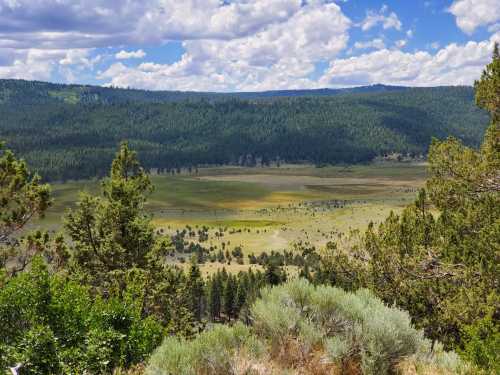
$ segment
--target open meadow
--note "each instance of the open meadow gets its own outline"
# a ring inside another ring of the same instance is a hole
[[[310,245],[319,248],[351,229],[364,229],[370,221],[378,222],[384,219],[391,210],[398,211],[414,199],[418,189],[424,185],[426,167],[422,164],[398,163],[381,163],[377,164],[340,167],[332,166],[317,168],[312,166],[284,165],[280,167],[258,168],[225,167],[215,168],[202,168],[196,174],[164,175],[153,175],[152,179],[155,189],[148,202],[147,209],[153,216],[155,226],[164,233],[173,235],[186,229],[186,242],[199,243],[198,230],[203,227],[207,234],[202,246],[217,251],[241,248],[246,264],[249,253],[257,255],[263,252],[278,251],[292,248],[294,244]],[[80,191],[98,193],[99,187],[98,181],[79,181],[53,185],[54,204],[44,219],[37,221],[34,226],[57,230],[61,223],[61,217],[68,208],[74,206]],[[219,267],[218,263],[207,263],[203,269],[208,272]],[[233,263],[230,268],[238,270],[247,266]]]

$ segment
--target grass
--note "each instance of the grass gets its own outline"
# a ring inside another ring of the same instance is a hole
[[[69,90],[65,90],[67,91],[49,91],[48,94],[53,97],[57,98],[64,101],[65,102],[71,104],[77,104],[80,100],[79,94],[76,92]]]
[[[146,208],[153,214],[155,225],[170,234],[187,226],[206,226],[210,228],[207,245],[222,248],[222,242],[230,245],[230,249],[240,245],[245,255],[252,253],[257,254],[263,251],[283,250],[295,242],[309,243],[319,247],[336,238],[338,233],[356,229],[364,229],[370,221],[381,222],[391,210],[399,211],[414,199],[417,191],[425,182],[425,166],[412,164],[376,164],[356,166],[315,168],[311,166],[294,166],[286,165],[280,168],[238,168],[234,167],[202,168],[197,175],[151,176],[155,189]],[[56,229],[60,227],[61,217],[67,208],[74,207],[79,191],[85,190],[96,194],[100,189],[97,181],[79,181],[53,185],[54,206],[48,210],[46,218],[35,223],[34,227]],[[219,228],[230,229],[223,237],[215,237],[215,231]]]
[[[228,204],[235,204],[238,202],[261,199],[271,193],[268,189],[256,183],[235,182],[227,181],[205,181],[195,177],[178,177],[154,176],[152,180],[155,186],[155,192],[152,194],[149,205],[153,207],[157,206],[164,207],[186,209],[195,209],[210,210],[222,208]]]

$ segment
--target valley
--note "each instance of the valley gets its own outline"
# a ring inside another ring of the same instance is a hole
[[[397,212],[413,201],[419,188],[424,186],[426,172],[424,163],[380,163],[367,165],[314,167],[309,165],[284,165],[280,167],[258,168],[227,167],[213,168],[200,168],[197,174],[182,173],[176,176],[153,175],[151,179],[155,188],[148,201],[147,210],[153,217],[153,223],[157,229],[171,236],[190,228],[196,232],[201,228],[206,228],[208,237],[200,242],[198,235],[188,233],[184,239],[186,244],[195,243],[216,252],[241,248],[244,265],[234,262],[206,262],[201,267],[206,273],[224,267],[237,272],[250,266],[248,255],[274,251],[281,252],[296,245],[311,246],[321,249],[329,241],[335,240],[352,230],[364,231],[370,221],[377,223],[385,219],[391,210]],[[58,230],[65,210],[74,206],[80,191],[97,193],[99,186],[95,180],[52,184],[54,204],[46,213],[46,217],[33,223],[31,227]],[[174,259],[184,262],[189,255]]]

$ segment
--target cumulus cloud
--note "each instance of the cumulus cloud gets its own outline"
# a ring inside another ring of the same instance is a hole
[[[455,0],[449,8],[449,12],[455,16],[457,25],[461,30],[468,34],[472,34],[475,30],[477,28],[481,26],[490,25],[500,21],[500,8],[498,0]]]
[[[380,38],[377,38],[370,41],[364,42],[355,42],[354,47],[354,48],[359,49],[372,49],[370,48],[379,49],[384,49],[385,45],[384,41]]]
[[[379,32],[390,29],[401,30],[401,40],[390,40],[381,35],[374,39],[354,43],[353,50],[364,54],[351,58],[337,59],[347,47],[352,23],[339,6],[344,0],[182,0],[113,0],[0,0],[0,78],[18,78],[48,80],[62,77],[68,82],[91,77],[109,85],[150,89],[211,90],[219,91],[312,88],[330,86],[352,86],[379,82],[414,85],[472,83],[490,57],[491,41],[471,42],[463,45],[431,46],[436,51],[405,53],[399,50],[413,37],[414,29],[403,30],[399,17],[386,6],[366,12],[364,20],[356,26],[367,32],[377,27]],[[487,26],[491,33],[497,32],[500,24],[497,7],[492,7],[493,0],[455,0],[449,10],[457,17],[457,23],[465,32],[471,32],[480,26]],[[131,50],[126,46],[159,46],[171,40],[181,41],[184,52],[177,62],[165,64],[145,60],[146,54],[143,49]],[[330,62],[329,67],[318,80],[318,62]],[[124,59],[144,59],[136,66],[126,66]],[[119,52],[113,55],[106,52],[107,47],[119,48]]]
[[[111,78],[110,84],[117,86],[128,86],[159,89],[205,90],[261,90],[265,89],[311,87],[316,84],[307,77],[314,71],[316,61],[334,59],[340,51],[346,47],[348,40],[348,32],[351,22],[341,11],[340,7],[333,3],[318,1],[309,1],[307,5],[303,6],[290,17],[285,17],[285,21],[272,23],[252,34],[227,40],[221,39],[189,40],[182,43],[186,52],[178,62],[171,64],[157,64],[147,62],[135,67],[127,67],[115,64],[99,76],[103,78]]]
[[[217,0],[144,0],[140,1],[118,0],[76,0],[72,1],[52,0],[0,0],[0,46],[8,44],[12,48],[26,48],[35,44],[40,48],[76,48],[103,47],[131,43],[153,43],[167,40],[216,39],[229,39],[254,33],[274,23],[286,21],[302,8],[302,0],[237,0],[227,4]],[[310,0],[309,3],[328,3],[328,0]]]
[[[0,68],[0,78],[7,78],[51,81],[55,74],[63,78],[66,83],[77,82],[84,72],[92,72],[95,67],[103,58],[101,55],[92,56],[92,49],[42,49],[36,48],[22,49],[0,48]]]
[[[31,49],[35,44],[39,50],[86,50],[100,47],[134,45],[161,45],[167,41],[176,40],[182,41],[185,52],[180,61],[173,64],[142,64],[135,69],[114,64],[97,76],[113,85],[152,88],[219,89],[223,90],[292,85],[312,85],[306,77],[313,71],[316,61],[333,59],[347,44],[350,21],[342,12],[339,6],[330,0],[236,0],[229,2],[218,0],[146,0],[140,1],[118,0],[114,1],[100,0],[0,0],[0,48],[19,51]],[[92,69],[97,62],[76,54],[56,58],[46,69],[43,77],[50,77],[49,73],[73,66],[78,60],[81,67]],[[144,58],[145,52],[122,50],[115,55],[115,59]],[[4,65],[15,63],[13,57],[5,57]],[[21,60],[26,65],[32,60]],[[74,78],[70,73],[66,77]]]
[[[132,59],[139,58],[137,59],[143,58],[147,55],[146,54],[142,49],[140,49],[136,51],[129,51],[122,50],[119,52],[115,54],[115,58],[121,60],[128,59]]]
[[[0,78],[9,78],[39,80],[49,80],[54,72],[56,71],[66,76],[71,77],[75,69],[80,70],[84,68],[91,68],[100,59],[100,55],[93,58],[89,57],[91,50],[69,49],[71,50],[57,49],[41,49],[35,48],[19,50],[0,48],[0,56],[8,56],[7,64],[0,64]]]
[[[327,71],[320,80],[323,86],[331,86],[366,85],[380,83],[399,85],[422,86],[449,85],[470,85],[479,77],[484,65],[490,61],[494,40],[500,39],[500,35],[495,35],[489,40],[478,42],[471,41],[463,45],[451,44],[443,48],[433,55],[427,52],[421,51],[413,53],[406,53],[399,50],[391,50],[385,49],[346,59],[340,59],[333,61]]]
[[[367,11],[366,17],[361,23],[360,25],[363,31],[366,31],[380,24],[382,25],[383,29],[388,29],[393,28],[397,30],[401,30],[402,24],[395,12],[389,12],[387,5],[383,5],[379,11],[375,11],[371,10]]]
[[[407,42],[407,40],[401,39],[402,40],[398,40],[395,42],[395,46],[398,48],[402,48],[406,46]]]

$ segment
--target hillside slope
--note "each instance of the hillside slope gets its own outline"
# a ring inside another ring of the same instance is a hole
[[[68,86],[26,81],[0,80],[0,138],[23,157],[47,179],[60,180],[100,176],[105,172],[119,141],[128,140],[140,153],[143,164],[148,168],[168,169],[209,164],[231,164],[260,165],[276,160],[291,162],[334,163],[354,163],[370,161],[376,156],[391,152],[425,154],[432,137],[444,138],[452,134],[471,146],[478,146],[488,120],[486,114],[474,107],[472,87],[411,88],[379,86],[341,90],[313,90],[226,94],[202,93],[156,92],[72,85]]]

